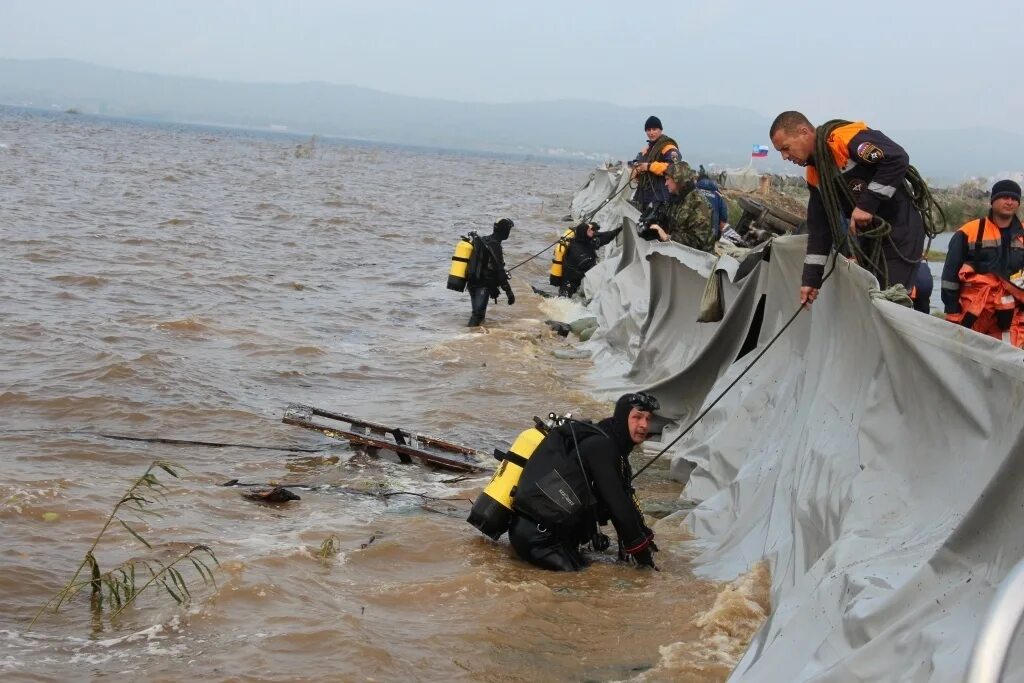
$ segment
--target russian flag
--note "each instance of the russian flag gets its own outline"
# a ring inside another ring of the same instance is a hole
[[[767,146],[754,144],[752,149],[751,156],[757,158],[763,157],[767,157],[769,149]]]

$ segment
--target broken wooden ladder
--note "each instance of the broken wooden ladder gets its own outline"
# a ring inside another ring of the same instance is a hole
[[[332,412],[301,404],[289,404],[281,422],[320,432],[330,437],[344,440],[373,449],[380,449],[395,452],[402,463],[411,463],[415,459],[442,469],[467,472],[481,472],[491,470],[482,464],[490,459],[489,454],[469,447],[437,438],[409,432],[400,428],[369,421],[348,414]],[[350,429],[343,429],[327,424],[322,424],[323,419],[348,424]],[[376,437],[390,436],[394,441]],[[323,418],[319,422],[314,418]],[[414,443],[423,447],[415,447]]]

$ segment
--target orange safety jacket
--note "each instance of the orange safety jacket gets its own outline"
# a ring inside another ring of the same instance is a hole
[[[849,146],[854,136],[862,131],[869,130],[864,122],[858,121],[835,128],[825,141],[841,173],[845,173],[852,169],[855,164],[852,160],[849,151]],[[816,167],[812,165],[807,165],[805,177],[808,184],[815,188],[819,187],[820,178]]]
[[[671,138],[663,134],[658,139],[649,143],[638,155],[636,161],[648,163],[648,170],[639,174],[637,182],[637,189],[635,200],[643,213],[649,206],[663,203],[669,200],[669,193],[663,176],[670,164],[681,159],[677,143]]]
[[[1010,342],[1017,346],[1024,344],[1024,269],[1024,229],[1015,217],[1007,228],[1000,228],[990,219],[982,218],[969,222],[961,227],[951,241],[943,272],[941,285],[947,320],[970,327],[976,331],[999,338],[1006,332],[1010,332]]]
[[[662,161],[662,157],[679,159],[679,151],[678,144],[671,138],[664,134],[652,143],[648,145],[642,153],[642,161],[649,163],[648,172],[662,176],[672,161]],[[674,149],[676,154],[672,155]]]
[[[916,266],[905,261],[918,258],[923,248],[924,232],[922,217],[915,207],[906,187],[905,177],[910,167],[909,157],[903,148],[879,131],[871,129],[862,120],[837,126],[826,137],[826,146],[854,198],[855,206],[842,207],[843,212],[849,214],[855,207],[886,221],[892,226],[892,247],[900,256],[886,254],[889,281],[882,286],[899,283],[911,286]],[[833,247],[833,238],[820,190],[821,176],[812,156],[805,171],[810,193],[807,216],[808,244],[802,277],[802,286],[820,287],[828,257]]]
[[[991,273],[976,273],[970,264],[964,264],[960,271],[962,286],[960,292],[960,311],[956,313],[946,313],[946,320],[958,324],[968,327],[973,330],[1008,342],[1018,348],[1024,348],[1024,290]]]

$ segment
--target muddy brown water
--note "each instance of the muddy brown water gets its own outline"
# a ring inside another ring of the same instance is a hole
[[[506,540],[492,543],[464,521],[470,501],[486,483],[486,476],[450,483],[454,475],[396,462],[280,422],[287,404],[297,402],[349,413],[482,448],[503,447],[537,415],[554,409],[600,419],[611,405],[589,393],[589,360],[556,360],[551,350],[569,346],[542,323],[557,312],[526,285],[545,281],[545,257],[516,270],[516,306],[492,305],[484,331],[466,331],[469,297],[444,289],[452,247],[459,234],[507,215],[517,222],[506,258],[513,265],[557,238],[572,192],[587,178],[587,166],[320,140],[310,156],[295,153],[302,139],[204,127],[149,124],[0,108],[0,177],[4,263],[0,273],[0,447],[4,476],[0,483],[0,675],[6,680],[57,681],[102,678],[124,680],[356,681],[723,680],[768,605],[766,572],[759,567],[730,586],[695,579],[677,524],[657,524],[660,573],[638,571],[602,555],[588,571],[566,576],[537,570],[515,559]],[[180,480],[158,473],[168,488],[155,517],[125,517],[155,548],[149,552],[116,524],[94,554],[104,570],[131,559],[207,544],[220,560],[214,588],[183,568],[193,599],[181,608],[166,594],[150,589],[116,619],[92,610],[84,593],[27,629],[35,611],[66,583],[126,488],[156,459],[187,468]],[[220,483],[227,481],[312,484],[295,503],[256,505]],[[681,488],[654,467],[639,494],[653,505],[671,506]],[[310,453],[237,446],[218,448],[102,438],[99,434],[315,449]],[[344,490],[422,493],[374,498]],[[328,538],[336,552],[320,554]]]

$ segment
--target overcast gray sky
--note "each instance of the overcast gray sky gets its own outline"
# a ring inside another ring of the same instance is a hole
[[[394,93],[464,101],[509,102],[575,98],[644,106],[721,104],[749,108],[771,117],[783,109],[798,108],[817,121],[833,118],[863,119],[878,128],[936,128],[986,125],[1019,131],[1024,112],[1021,67],[1024,63],[1024,4],[1016,0],[963,0],[826,2],[809,0],[737,0],[614,2],[599,0],[516,0],[498,3],[475,0],[419,2],[390,0],[274,2],[267,0],[3,0],[0,6],[0,58],[70,58],[129,70],[250,82],[297,82],[314,80],[367,87]]]

